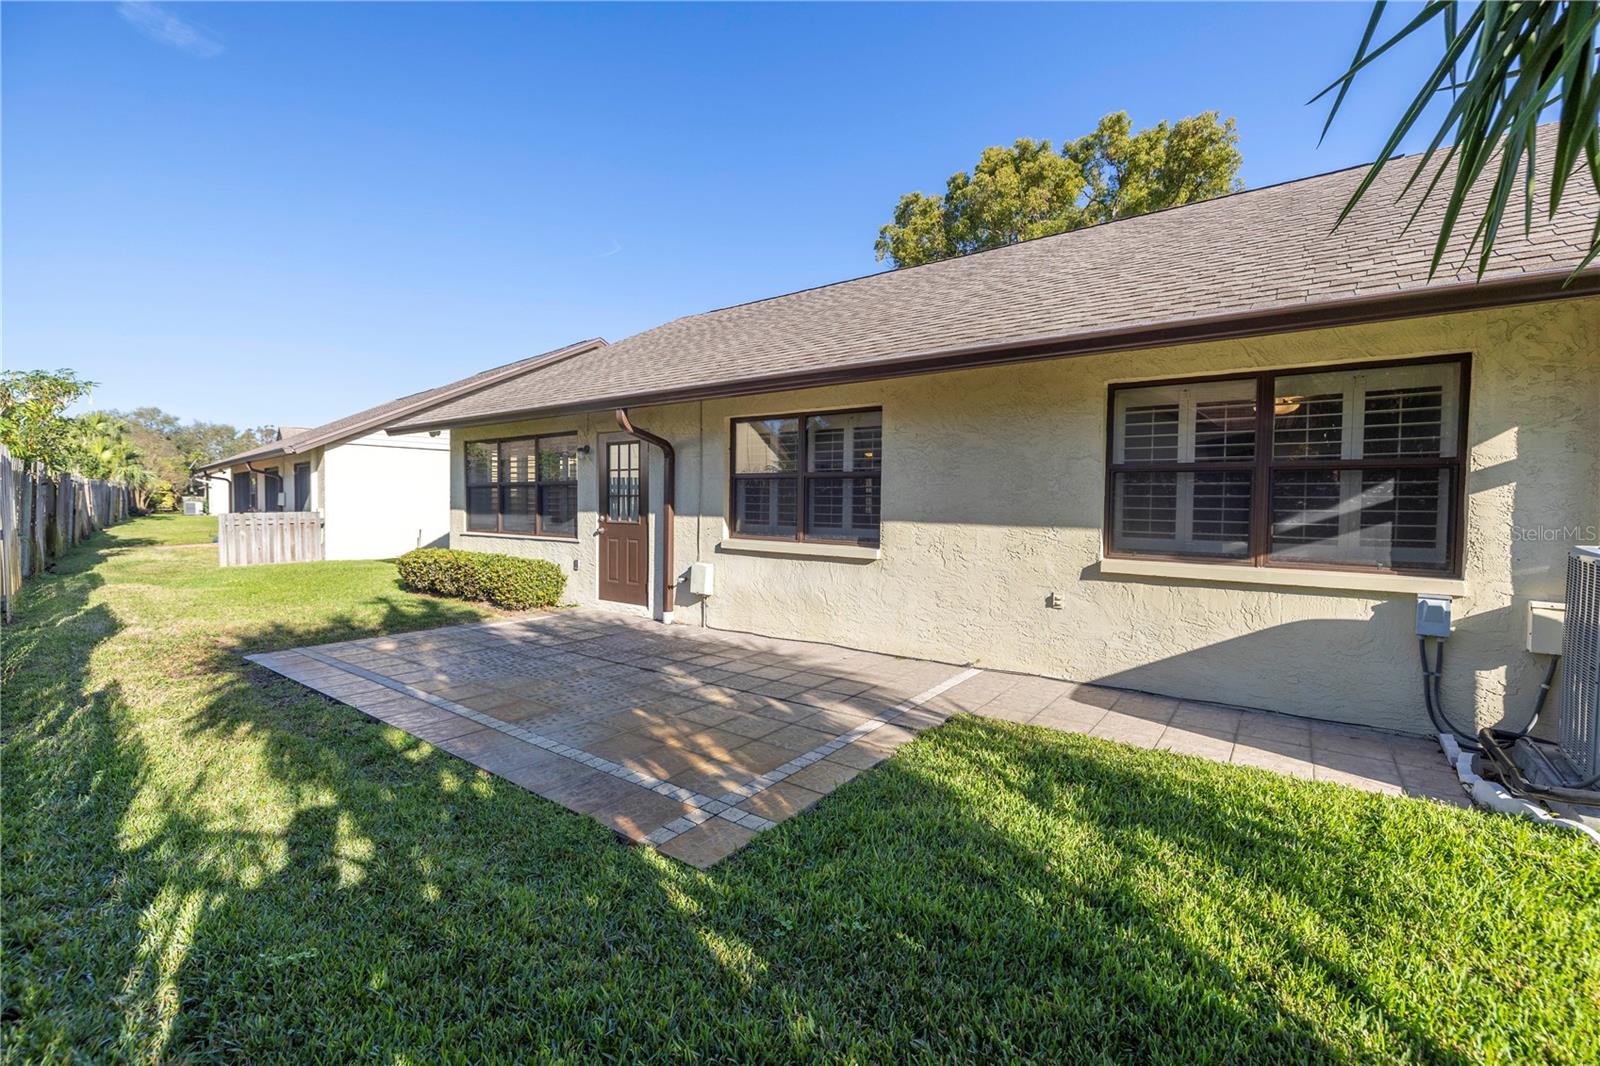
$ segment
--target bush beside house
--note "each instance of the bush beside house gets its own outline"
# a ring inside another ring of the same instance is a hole
[[[436,548],[425,548],[411,551],[397,559],[401,582],[407,589],[474,601],[484,601],[506,609],[523,610],[554,606],[559,603],[567,577],[560,567],[550,561],[515,558],[507,555]]]

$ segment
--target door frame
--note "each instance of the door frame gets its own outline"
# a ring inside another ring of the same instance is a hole
[[[639,609],[653,614],[657,600],[655,585],[655,528],[651,490],[649,444],[639,437],[620,430],[596,434],[596,508],[595,594],[598,602],[610,608]],[[639,450],[639,523],[643,526],[645,554],[645,602],[641,604],[630,601],[609,599],[602,595],[600,589],[604,559],[601,543],[609,509],[609,445],[625,442],[638,444]]]

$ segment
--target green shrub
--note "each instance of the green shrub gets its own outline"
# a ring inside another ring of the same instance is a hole
[[[422,548],[406,553],[397,560],[402,585],[408,589],[472,601],[485,601],[506,609],[521,610],[553,606],[559,603],[567,577],[560,565],[544,560],[519,559],[507,555],[435,548]]]

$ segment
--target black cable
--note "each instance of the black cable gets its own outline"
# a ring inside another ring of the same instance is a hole
[[[1482,751],[1479,743],[1454,726],[1444,712],[1442,701],[1442,658],[1444,639],[1437,640],[1435,661],[1430,670],[1426,649],[1426,637],[1419,637],[1419,653],[1424,673],[1424,687],[1425,703],[1431,720],[1439,732],[1450,734],[1462,749],[1473,752]]]

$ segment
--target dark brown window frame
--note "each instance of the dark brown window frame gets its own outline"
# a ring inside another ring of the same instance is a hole
[[[1273,368],[1268,370],[1113,383],[1107,390],[1104,512],[1102,550],[1105,558],[1166,561],[1258,569],[1341,571],[1459,579],[1463,573],[1467,504],[1465,479],[1470,391],[1471,353],[1456,353],[1409,358]],[[1438,469],[1448,471],[1451,499],[1444,568],[1370,566],[1359,563],[1271,559],[1271,481],[1274,471],[1381,469]],[[1460,366],[1455,456],[1449,457],[1398,457],[1364,459],[1277,460],[1273,458],[1273,379],[1303,374],[1339,373],[1447,363]],[[1115,486],[1118,473],[1252,472],[1251,517],[1247,556],[1237,558],[1200,554],[1118,550],[1115,543]],[[1249,461],[1163,462],[1115,463],[1115,403],[1119,391],[1154,387],[1251,380],[1256,384],[1255,456]]]
[[[544,531],[541,488],[571,486],[576,494],[578,478],[539,480],[538,452],[542,441],[570,437],[577,443],[579,438],[577,430],[512,437],[475,439],[463,442],[464,511],[467,533],[571,541],[579,539],[575,527],[572,533],[548,533]],[[474,445],[492,445],[496,450],[496,466],[503,470],[505,466],[500,450],[506,445],[522,443],[532,440],[534,449],[533,480],[472,483],[466,452],[467,447]],[[505,491],[518,488],[531,489],[533,494],[534,531],[505,529]],[[472,525],[471,493],[475,489],[493,489],[495,502],[495,524],[493,528]]]
[[[872,474],[836,471],[809,471],[809,447],[805,424],[809,418],[868,413],[878,413],[881,422],[883,409],[879,404],[841,409],[829,409],[732,417],[729,421],[729,475],[727,512],[730,535],[739,540],[753,540],[786,543],[838,544],[877,548],[881,542],[882,467]],[[879,483],[880,536],[873,538],[847,538],[808,536],[806,531],[810,482],[817,479],[840,479],[876,477]],[[790,536],[736,532],[737,483],[744,480],[796,480],[796,533]],[[737,473],[737,443],[736,426],[741,423],[795,418],[799,425],[799,450],[795,472]]]

